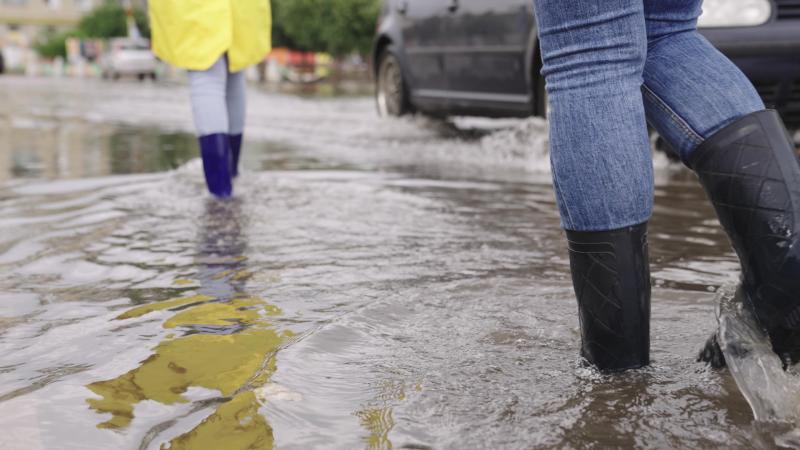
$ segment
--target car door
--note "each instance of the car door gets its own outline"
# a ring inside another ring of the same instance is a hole
[[[447,19],[448,12],[447,5],[449,0],[397,0],[396,4],[399,14],[403,17],[402,24],[402,33],[404,52],[407,59],[407,70],[412,97],[426,97],[429,93],[446,92],[446,77],[442,50],[446,36],[444,32],[443,21]]]
[[[531,94],[529,67],[531,42],[535,28],[532,2],[528,0],[448,0],[449,14],[446,21],[447,38],[443,56],[449,94],[451,98],[470,104],[501,105],[506,108],[530,108]]]

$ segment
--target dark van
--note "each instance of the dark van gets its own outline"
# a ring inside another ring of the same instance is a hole
[[[546,99],[543,79],[539,74],[541,68],[532,0],[385,0],[378,23],[373,56],[376,84],[376,98],[380,114],[397,116],[416,111],[435,116],[468,115],[495,117],[526,117],[532,115],[545,115]],[[768,105],[779,110],[788,123],[800,125],[800,0],[706,0],[700,23],[700,31],[749,76]]]

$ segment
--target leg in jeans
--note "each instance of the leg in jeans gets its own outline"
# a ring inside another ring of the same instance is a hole
[[[226,91],[226,96],[229,125],[228,134],[229,132],[232,155],[232,176],[236,177],[238,174],[238,168],[244,127],[245,123],[246,105],[246,99],[245,92],[246,88],[244,71],[233,73],[228,73]]]
[[[550,104],[550,135],[554,185],[563,225],[567,231],[573,280],[578,300],[582,335],[582,355],[602,370],[620,370],[647,365],[649,358],[649,318],[650,286],[646,241],[646,223],[651,215],[653,198],[653,171],[641,89],[647,50],[647,38],[642,0],[535,0],[535,7]]]
[[[786,360],[797,360],[800,340],[800,166],[793,151],[793,146],[777,113],[763,110],[764,106],[750,82],[732,63],[709,44],[696,30],[696,19],[700,12],[701,0],[645,0],[649,48],[644,74],[645,84],[643,88],[649,120],[679,153],[684,162],[695,170],[710,199],[742,262],[742,282],[739,292],[771,337],[774,350]]]
[[[189,77],[193,115],[197,136],[203,136],[229,132],[229,114],[226,100],[227,94],[227,80],[228,76],[226,59],[223,55],[215,64],[205,71],[189,71]]]
[[[224,198],[232,195],[231,174],[231,162],[232,158],[228,134],[229,128],[228,110],[226,101],[227,65],[224,55],[206,71],[189,71],[193,115],[201,150],[206,181],[209,191],[216,196]]]
[[[643,91],[648,120],[675,149],[683,161],[687,161],[692,152],[705,140],[739,117],[764,109],[764,104],[749,80],[731,61],[712,46],[697,30],[697,19],[701,12],[702,0],[644,0],[648,42],[647,58],[644,71],[644,83]]]
[[[641,90],[647,43],[642,0],[589,1],[583,0],[537,0],[535,4],[544,66],[542,72],[546,79],[550,105],[551,157],[558,203],[564,229],[576,231],[605,231],[640,224],[649,220],[653,199],[652,163]]]

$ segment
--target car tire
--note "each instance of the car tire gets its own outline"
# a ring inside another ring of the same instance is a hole
[[[149,76],[152,81],[156,81],[157,79],[158,78],[156,73],[154,72],[153,72],[149,74]]]
[[[650,129],[650,138],[651,146],[656,152],[660,152],[666,155],[668,159],[673,162],[679,162],[681,161],[676,150],[661,136],[654,129]]]
[[[5,70],[4,59],[1,49],[0,52],[0,74],[3,74]]]
[[[549,101],[546,86],[545,78],[537,73],[536,78],[535,103],[536,107],[536,115],[547,120],[549,109]]]
[[[383,50],[378,60],[378,67],[376,79],[376,101],[379,115],[383,117],[399,117],[411,113],[412,110],[409,99],[406,79],[399,60],[392,46],[391,45]]]

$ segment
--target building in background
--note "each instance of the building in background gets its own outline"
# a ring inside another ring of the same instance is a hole
[[[0,49],[4,56],[6,69],[14,70],[24,67],[30,55],[32,45],[40,34],[46,31],[55,31],[67,29],[74,26],[79,22],[80,18],[103,0],[0,0]]]
[[[22,37],[31,42],[44,29],[57,29],[75,26],[80,18],[103,0],[0,0],[0,41],[4,41],[12,36],[17,37]]]

